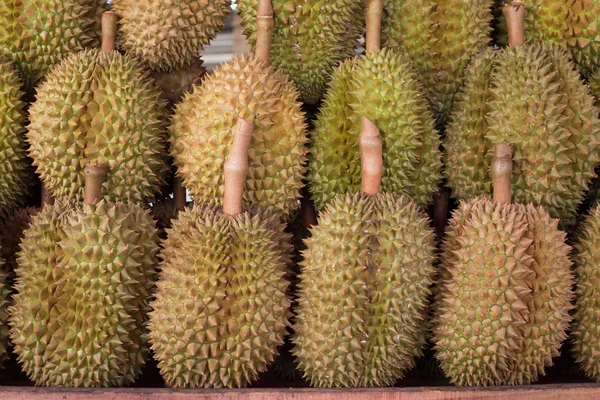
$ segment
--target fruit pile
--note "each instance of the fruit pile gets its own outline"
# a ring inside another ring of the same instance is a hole
[[[81,387],[121,386],[134,383],[152,358],[167,386],[191,389],[250,386],[269,368],[288,377],[298,373],[311,385],[319,387],[390,386],[409,373],[428,345],[446,378],[455,385],[528,385],[544,375],[568,342],[572,358],[590,379],[600,381],[600,181],[595,176],[600,167],[600,58],[600,0],[513,1],[467,0],[354,1],[238,0],[237,7],[253,54],[239,55],[209,73],[202,67],[201,52],[223,26],[231,8],[228,0],[39,0],[3,0],[0,9],[0,363],[12,358],[35,385]]]

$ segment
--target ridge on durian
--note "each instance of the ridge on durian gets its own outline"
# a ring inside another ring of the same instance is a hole
[[[364,30],[363,22],[364,6],[363,1],[347,0],[324,0],[310,1],[288,0],[272,0],[274,12],[274,31],[270,54],[271,63],[274,68],[288,75],[297,87],[303,102],[317,103],[323,96],[328,86],[334,67],[344,60],[354,55],[359,40]],[[256,17],[258,0],[238,0],[237,2],[245,34],[254,51],[256,44]]]
[[[434,119],[423,94],[423,89],[416,72],[408,59],[389,48],[344,62],[334,71],[329,89],[311,135],[312,142],[309,175],[310,190],[317,209],[322,209],[335,195],[359,190],[361,176],[358,140],[362,117],[367,117],[380,129],[383,142],[384,174],[382,180],[382,191],[410,196],[421,206],[431,202],[441,180],[441,165],[440,139],[434,125]]]
[[[121,48],[137,60],[151,69],[158,71],[169,71],[185,67],[198,59],[201,51],[217,34],[220,29],[224,26],[224,22],[229,13],[229,0],[181,0],[176,2],[160,0],[111,0],[112,9],[120,16]]]

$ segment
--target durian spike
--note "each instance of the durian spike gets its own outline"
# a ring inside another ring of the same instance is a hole
[[[92,204],[101,199],[102,185],[107,175],[107,169],[105,164],[88,163],[84,169],[85,186],[84,187],[84,204]]]
[[[525,4],[519,1],[514,1],[509,4],[505,4],[502,11],[508,26],[508,40],[509,46],[514,47],[524,44],[525,14]]]
[[[493,201],[501,203],[511,203],[511,186],[510,188],[512,171],[512,146],[508,144],[497,144],[494,148],[494,153],[491,166],[491,173],[493,189]]]
[[[175,176],[173,184],[173,195],[174,205],[177,210],[183,210],[186,205],[186,195],[187,197],[186,189],[183,185],[182,178]]]
[[[366,15],[366,52],[369,53],[380,50],[381,46],[381,23],[384,6],[383,0],[368,0]]]
[[[55,200],[54,198],[44,183],[42,183],[41,196],[41,206],[48,205],[53,205]]]
[[[359,143],[361,159],[361,192],[370,195],[376,195],[379,191],[383,170],[382,141],[379,129],[366,117],[362,117],[362,126],[359,138]]]
[[[272,7],[271,0],[259,0],[258,5],[256,26],[257,24],[257,34],[255,52],[255,58],[265,63],[269,62],[270,49],[274,30],[273,8]]]
[[[109,11],[105,11],[102,16],[102,52],[109,53],[115,51],[115,47],[117,34],[117,26],[118,16],[115,12]]]
[[[233,142],[224,166],[224,187],[223,212],[228,215],[233,216],[242,213],[242,204],[243,194],[248,167],[248,151],[254,127],[253,123],[249,122],[242,118],[239,118],[235,127]]]

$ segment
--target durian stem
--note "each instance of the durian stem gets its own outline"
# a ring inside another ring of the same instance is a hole
[[[361,158],[362,179],[361,184],[361,192],[370,195],[376,195],[379,191],[381,180],[383,173],[382,140],[379,129],[367,117],[362,117],[362,127],[359,138],[359,143]]]
[[[102,164],[102,165],[94,163],[87,163],[84,172],[85,181],[84,194],[84,204],[91,204],[101,199],[102,185],[106,177],[107,171],[106,165]]]
[[[173,184],[173,193],[174,205],[176,209],[181,211],[185,208],[186,204],[186,197],[187,195],[186,190],[180,177],[175,176]]]
[[[42,183],[41,198],[41,206],[48,205],[53,205],[55,201],[54,197],[52,195],[45,184]]]
[[[117,26],[118,16],[115,12],[107,11],[102,14],[102,52],[106,53],[110,53],[115,51],[115,47],[117,34]]]
[[[494,153],[491,166],[491,173],[493,189],[493,201],[501,203],[511,203],[511,186],[512,164],[512,146],[509,144],[497,144],[494,148]]]
[[[366,15],[366,52],[369,53],[380,50],[381,42],[381,24],[384,6],[383,0],[368,0]]]
[[[257,32],[255,54],[255,58],[265,63],[269,63],[269,58],[270,50],[274,28],[273,10],[271,0],[259,0],[257,14]]]
[[[226,215],[234,216],[242,213],[242,204],[243,194],[248,167],[248,152],[254,127],[254,125],[242,118],[239,118],[235,127],[233,142],[224,166],[224,177],[225,183],[224,188],[223,211]]]
[[[514,1],[509,4],[505,4],[502,11],[508,26],[508,38],[509,46],[514,47],[524,44],[525,14],[525,7],[523,3],[519,1]]]

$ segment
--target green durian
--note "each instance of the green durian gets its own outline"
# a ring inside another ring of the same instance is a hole
[[[270,53],[271,62],[274,68],[287,74],[297,87],[302,100],[309,103],[317,103],[323,96],[326,90],[334,68],[342,61],[354,55],[359,40],[364,30],[364,1],[346,0],[324,0],[310,1],[288,0],[272,0],[275,26]],[[237,0],[245,34],[254,50],[256,43],[256,17],[258,0]]]
[[[184,185],[197,203],[219,204],[223,196],[224,185],[223,166],[233,139],[233,129],[239,117],[254,122],[254,131],[249,151],[249,169],[244,190],[244,201],[246,205],[253,204],[290,214],[299,207],[300,190],[303,185],[302,181],[306,168],[307,141],[306,127],[297,97],[297,91],[284,74],[256,60],[241,56],[235,57],[231,63],[224,64],[205,77],[203,83],[177,105],[170,129],[171,152]]]
[[[311,237],[305,240],[307,249],[303,252],[298,299],[297,321],[294,325],[293,352],[305,377],[314,387],[390,386],[413,366],[425,342],[424,319],[434,271],[433,264],[435,259],[434,236],[427,217],[409,197],[390,194],[369,195],[356,193],[339,195],[330,201],[320,216],[319,223],[311,229]]]
[[[72,53],[89,48],[97,47],[99,40],[98,32],[101,12],[105,7],[105,1],[97,0],[3,0],[0,5],[0,55],[14,62],[21,72],[24,80],[30,88],[37,82],[55,65]]]
[[[440,139],[434,127],[434,120],[426,101],[416,72],[407,58],[387,49],[344,62],[334,71],[330,87],[312,133],[311,161],[309,167],[310,190],[317,209],[322,209],[335,195],[359,190],[361,180],[360,157],[358,138],[361,128],[361,117],[367,117],[380,129],[383,142],[384,173],[381,184],[383,192],[411,195],[419,205],[430,203],[441,179],[441,164]]]
[[[282,344],[288,322],[290,302],[286,295],[288,284],[284,277],[291,254],[290,238],[278,214],[254,207],[235,216],[225,215],[219,207],[195,205],[179,213],[163,244],[161,270],[149,323],[150,341],[162,375],[170,387],[243,387],[255,380],[260,372],[264,371],[277,355],[277,347]]]
[[[155,281],[158,247],[154,222],[147,211],[136,205],[101,201],[94,204],[78,204],[57,200],[53,206],[46,205],[33,219],[25,234],[18,257],[16,292],[13,305],[9,308],[10,334],[19,362],[30,379],[38,385],[86,387],[126,385],[134,381],[148,354],[146,331],[148,304]]]
[[[594,170],[600,159],[597,151],[599,140],[598,110],[594,105],[594,99],[569,60],[566,52],[549,43],[505,49],[499,52],[487,51],[480,54],[470,65],[465,86],[457,102],[445,138],[445,176],[455,198],[470,198],[492,192],[489,171],[493,146],[500,143],[511,143],[514,149],[512,185],[515,202],[545,206],[552,217],[567,219],[574,216],[595,174]]]
[[[103,185],[105,198],[111,201],[121,201],[150,202],[165,183],[167,146],[163,123],[166,113],[166,103],[146,72],[133,60],[116,52],[104,53],[98,50],[89,50],[72,55],[54,68],[37,90],[37,97],[30,110],[30,125],[27,137],[31,146],[29,153],[42,180],[50,192],[57,198],[82,198],[84,177],[83,170],[87,162],[107,163],[109,173]]]
[[[170,71],[184,67],[197,60],[205,45],[209,43],[223,26],[225,19],[229,13],[230,0],[181,0],[177,1],[151,0],[112,0],[111,5],[114,11],[120,16],[121,48],[140,62],[153,70],[162,71]]]

